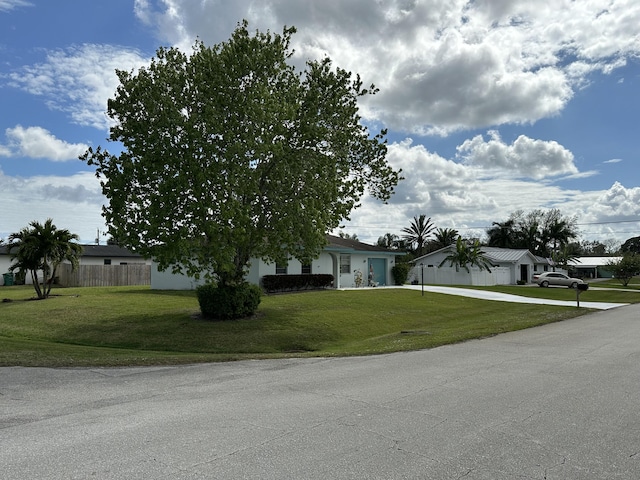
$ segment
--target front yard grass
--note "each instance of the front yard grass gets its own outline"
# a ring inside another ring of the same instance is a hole
[[[0,299],[11,299],[0,304],[0,366],[107,366],[171,364],[298,356],[362,355],[429,348],[535,326],[579,316],[590,311],[582,308],[505,303],[429,293],[422,297],[419,291],[388,289],[349,291],[332,290],[264,296],[257,315],[253,318],[236,321],[216,322],[201,320],[195,292],[153,291],[146,287],[78,288],[55,289],[49,300],[30,300],[34,292],[28,287],[1,287]],[[591,298],[595,291],[584,292],[581,300],[627,302],[625,293],[612,289],[602,300]],[[555,289],[530,289],[556,295]],[[568,289],[558,289],[564,294],[576,294]]]

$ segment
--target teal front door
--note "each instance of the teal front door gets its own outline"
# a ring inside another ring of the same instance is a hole
[[[374,258],[370,258],[368,261],[368,275],[367,277],[368,281],[367,285],[374,286],[381,286],[387,284],[386,271],[386,259]]]

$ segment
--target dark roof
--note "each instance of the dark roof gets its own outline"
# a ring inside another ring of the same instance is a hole
[[[142,258],[142,256],[123,247],[116,245],[99,245],[92,244],[88,245],[82,245],[83,249],[83,253],[82,256],[89,257],[131,257]]]
[[[127,249],[116,245],[98,245],[93,244],[89,245],[82,245],[83,249],[82,257],[119,257],[142,258],[142,256]],[[6,244],[0,247],[0,255],[8,255]]]
[[[327,235],[327,245],[324,250],[346,252],[375,252],[399,255],[405,255],[404,251],[391,250],[375,245],[366,244],[356,240]],[[142,258],[142,256],[125,248],[115,245],[98,245],[93,244],[89,245],[82,245],[83,249],[82,257],[121,257]],[[0,255],[7,254],[6,246],[0,246]]]
[[[399,255],[404,255],[405,252],[395,250],[391,250],[375,245],[366,244],[356,240],[329,235],[326,236],[328,243],[324,250],[351,252],[353,251],[362,252],[376,252]]]

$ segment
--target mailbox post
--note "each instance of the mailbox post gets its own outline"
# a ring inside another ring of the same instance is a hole
[[[580,305],[580,294],[584,291],[588,290],[589,286],[589,284],[585,283],[581,284],[578,284],[576,290],[576,296],[577,306],[579,309]]]

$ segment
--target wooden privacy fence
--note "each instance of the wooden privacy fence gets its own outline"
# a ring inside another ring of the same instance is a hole
[[[150,285],[151,271],[151,266],[143,264],[111,265],[81,265],[73,271],[71,265],[65,264],[59,265],[58,282],[61,286],[68,287],[94,287],[117,286],[146,285]]]

